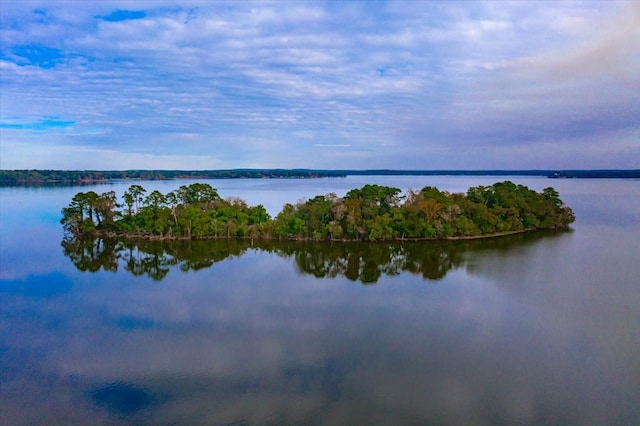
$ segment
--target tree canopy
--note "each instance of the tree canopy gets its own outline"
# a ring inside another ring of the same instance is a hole
[[[545,188],[541,193],[506,180],[490,186],[470,187],[466,193],[450,193],[428,186],[418,191],[410,190],[404,195],[399,188],[375,185],[369,185],[349,191],[343,198],[331,193],[287,205],[272,219],[263,205],[249,206],[244,200],[237,198],[222,199],[216,189],[205,183],[184,185],[165,195],[156,190],[149,193],[140,185],[133,185],[124,193],[120,205],[113,191],[98,194],[92,191],[76,193],[67,207],[63,208],[61,222],[68,233],[74,236],[111,235],[129,237],[164,238],[247,238],[375,241],[382,240],[470,238],[545,229],[565,229],[575,220],[574,212],[560,200],[558,192],[552,188]]]

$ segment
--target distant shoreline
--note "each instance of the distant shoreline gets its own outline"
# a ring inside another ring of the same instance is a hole
[[[640,179],[640,169],[605,169],[583,170],[401,170],[387,169],[353,170],[297,169],[231,169],[209,170],[132,170],[110,171],[84,170],[0,170],[0,186],[76,186],[107,183],[118,181],[155,180],[212,179],[307,179],[332,177],[337,178],[351,176],[534,176],[561,179],[575,178],[582,179]]]

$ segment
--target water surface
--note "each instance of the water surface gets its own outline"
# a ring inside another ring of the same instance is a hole
[[[263,243],[244,241],[137,243],[101,241],[63,247],[59,212],[79,190],[124,192],[129,182],[79,188],[0,188],[0,219],[0,424],[604,424],[637,424],[640,419],[640,194],[639,181],[568,180],[516,177],[510,179],[538,190],[553,185],[578,217],[570,232],[519,235],[500,239],[453,243],[333,244]],[[368,182],[417,189],[429,184],[450,191],[463,191],[470,186],[493,183],[503,177],[352,177],[341,179],[208,181],[224,196],[239,196],[276,214],[284,203],[331,192],[341,195]],[[186,182],[141,182],[146,189],[167,192]]]

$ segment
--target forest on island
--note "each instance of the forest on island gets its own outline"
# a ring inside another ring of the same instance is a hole
[[[399,188],[375,185],[366,185],[359,189],[351,189],[343,198],[332,193],[291,204],[287,203],[273,219],[262,205],[249,206],[246,201],[236,197],[223,199],[211,185],[204,183],[184,185],[166,195],[156,190],[149,193],[141,185],[133,184],[124,193],[120,202],[113,190],[100,194],[93,191],[76,193],[67,207],[63,208],[61,222],[66,232],[73,237],[92,236],[113,236],[137,238],[199,239],[208,238],[231,238],[370,241],[386,240],[468,238],[536,230],[566,229],[575,219],[573,211],[562,202],[557,191],[550,187],[539,193],[524,186],[505,181],[488,186],[470,187],[466,193],[449,193],[428,185],[420,190],[408,190],[404,195]]]

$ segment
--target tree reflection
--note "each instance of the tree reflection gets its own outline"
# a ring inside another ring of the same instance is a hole
[[[405,273],[420,275],[427,280],[440,280],[451,270],[463,266],[470,252],[487,250],[508,251],[519,245],[528,244],[553,234],[536,233],[482,240],[464,241],[426,241],[422,242],[360,243],[352,242],[344,243],[285,241],[253,241],[242,239],[196,240],[122,240],[104,238],[86,239],[71,238],[62,240],[64,253],[80,271],[94,272],[101,271],[116,271],[121,268],[135,276],[146,276],[157,281],[164,279],[173,267],[185,272],[202,270],[228,258],[242,256],[247,250],[252,249],[273,253],[284,258],[293,258],[299,272],[319,278],[345,277],[349,280],[367,285],[374,284],[383,276],[393,276]]]
[[[463,260],[464,244],[456,244],[435,242],[387,243],[338,243],[330,244],[308,243],[298,243],[287,246],[275,247],[275,252],[282,256],[292,256],[300,272],[320,278],[334,278],[342,275],[349,280],[366,284],[374,284],[383,276],[394,276],[404,272],[422,275],[425,279],[436,280],[444,277],[449,270],[462,264]]]
[[[65,255],[69,257],[78,270],[85,272],[96,272],[102,269],[106,271],[117,271],[118,267],[118,256],[119,250],[117,241],[102,238],[90,239],[80,239],[75,238],[71,239],[64,239],[61,244]]]
[[[151,240],[122,240],[106,238],[65,238],[62,242],[63,252],[72,262],[77,269],[84,272],[115,271],[121,268],[135,276],[146,276],[156,281],[162,280],[170,271],[172,267],[176,267],[185,272],[207,268],[218,262],[233,256],[240,256],[251,246],[249,241],[237,240],[169,240],[165,241]]]
[[[121,256],[124,262],[124,269],[135,276],[147,275],[154,280],[159,281],[167,275],[173,262],[173,258],[165,255],[164,251],[156,250],[151,246],[149,252],[145,252],[139,249],[134,244],[127,244]]]

